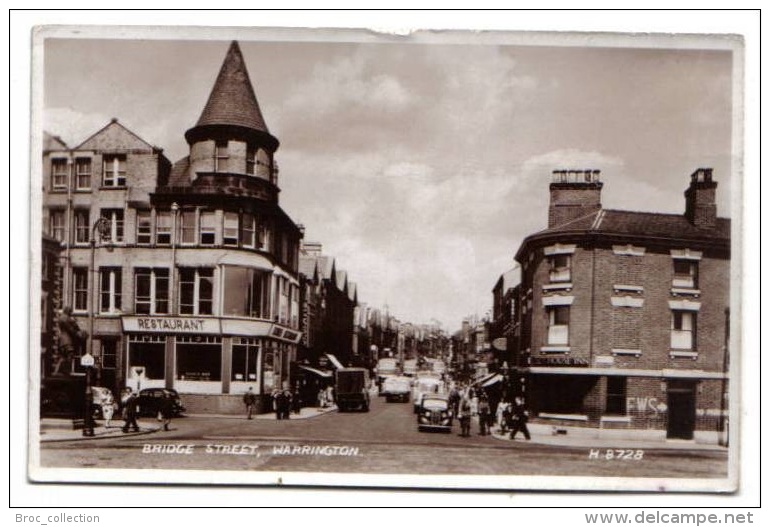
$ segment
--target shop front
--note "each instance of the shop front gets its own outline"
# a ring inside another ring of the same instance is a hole
[[[295,359],[300,333],[290,328],[264,321],[209,317],[153,316],[124,316],[122,322],[127,344],[125,366],[126,385],[135,390],[154,387],[172,388],[178,391],[189,413],[239,413],[243,411],[242,395],[250,388],[260,397],[262,410],[269,411],[269,398],[275,389],[289,389],[291,381],[290,365]]]

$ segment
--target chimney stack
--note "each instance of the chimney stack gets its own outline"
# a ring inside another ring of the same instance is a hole
[[[698,168],[691,176],[691,180],[689,188],[684,193],[686,201],[685,217],[695,226],[701,228],[714,228],[716,225],[717,211],[716,204],[716,191],[717,183],[712,178],[713,168]]]
[[[558,226],[600,210],[601,206],[601,191],[603,184],[600,180],[600,170],[593,169],[553,170],[550,188],[550,198],[548,227],[550,228]]]

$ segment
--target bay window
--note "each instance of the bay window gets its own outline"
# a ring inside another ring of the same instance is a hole
[[[51,182],[53,190],[62,190],[67,188],[68,184],[68,164],[66,159],[51,159]]]
[[[271,272],[257,269],[229,265],[224,267],[224,293],[223,316],[238,316],[254,318],[269,318]]]
[[[242,216],[241,221],[240,242],[242,247],[251,248],[256,248],[256,218],[253,214],[245,213]]]
[[[239,217],[237,212],[224,212],[223,244],[227,246],[238,246],[239,238]]]
[[[202,211],[200,214],[199,243],[201,245],[215,245],[216,241],[216,214],[212,211]]]

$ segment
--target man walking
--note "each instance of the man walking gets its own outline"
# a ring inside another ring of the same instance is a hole
[[[256,402],[256,396],[253,391],[253,387],[249,387],[247,392],[243,395],[243,401],[246,407],[247,415],[247,419],[250,420],[253,418],[253,414],[255,410]]]
[[[515,398],[512,411],[512,423],[510,435],[510,439],[514,440],[518,431],[522,431],[526,440],[530,440],[531,439],[529,431],[527,427],[528,413],[525,408],[522,396],[519,396]]]
[[[485,392],[481,391],[478,402],[479,434],[483,436],[487,435],[487,433],[489,422],[490,408],[488,399]]]
[[[123,433],[128,433],[131,428],[135,433],[139,431],[137,420],[138,406],[138,398],[135,392],[129,393],[125,403],[124,412],[124,425],[122,428]]]

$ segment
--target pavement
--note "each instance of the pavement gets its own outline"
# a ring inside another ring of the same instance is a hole
[[[105,426],[103,421],[97,421],[93,436],[83,436],[82,429],[73,429],[72,420],[68,419],[42,418],[40,426],[40,443],[86,440],[88,441],[111,438],[137,436],[155,433],[162,430],[162,424],[151,418],[138,418],[139,432],[130,431],[126,433],[121,432],[123,421],[119,419],[113,420],[110,426]],[[325,408],[302,408],[298,414],[293,412],[290,416],[290,420],[314,418],[337,410],[336,405]],[[245,420],[245,416],[241,414],[184,414],[190,417],[203,417],[219,419]],[[273,412],[262,414],[254,415],[253,420],[277,420]]]
[[[718,444],[716,434],[697,437],[693,440],[669,440],[665,438],[665,432],[656,430],[602,430],[573,427],[557,427],[550,425],[535,423],[528,423],[532,443],[578,448],[614,450],[637,450],[642,449],[727,451],[727,447]],[[140,430],[135,432],[122,433],[122,421],[115,419],[110,427],[105,427],[103,422],[97,422],[93,436],[82,436],[82,430],[74,430],[70,419],[41,419],[40,434],[40,443],[85,440],[91,441],[108,438],[136,436],[155,433],[162,430],[161,424],[150,418],[139,419]],[[291,413],[290,420],[315,418],[337,410],[336,405],[326,408],[305,407],[297,414]],[[508,433],[502,433],[498,426],[494,426],[491,435],[496,440],[508,442],[528,442],[522,435],[518,433],[515,440],[511,440]],[[246,420],[244,414],[185,414],[194,417],[220,419]],[[276,420],[274,412],[254,415],[255,420]],[[473,420],[472,433],[478,433],[477,420]]]

